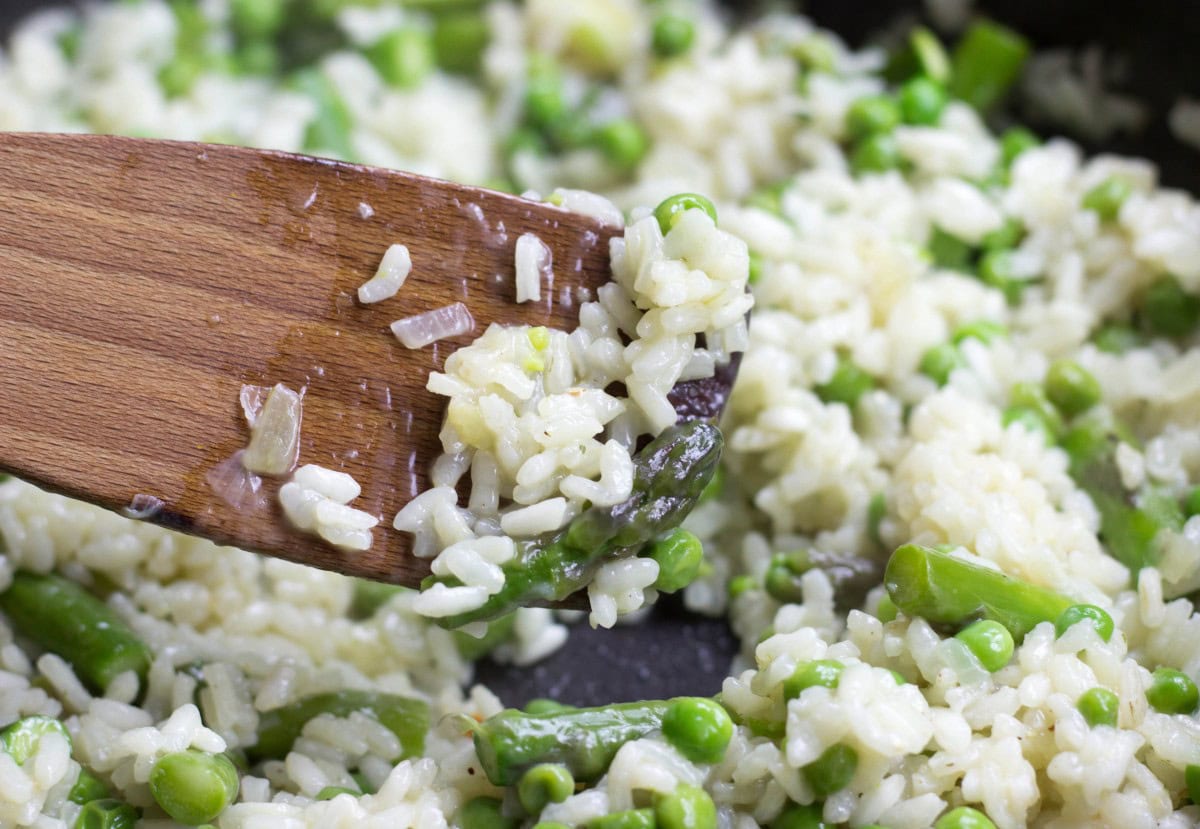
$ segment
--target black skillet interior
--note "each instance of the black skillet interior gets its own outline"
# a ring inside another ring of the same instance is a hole
[[[1097,42],[1128,59],[1128,75],[1116,88],[1138,94],[1150,107],[1151,119],[1143,136],[1122,136],[1103,146],[1089,146],[1089,150],[1110,150],[1149,157],[1160,163],[1164,183],[1200,193],[1200,153],[1173,140],[1166,127],[1166,114],[1178,94],[1200,97],[1200,51],[1194,47],[1200,31],[1200,4],[1189,0],[1115,0],[1106,4],[1089,0],[991,0],[976,7],[1027,34],[1039,47],[1064,46],[1076,48]],[[492,688],[507,705],[520,705],[532,697],[547,696],[580,705],[689,694],[711,694],[718,691],[738,645],[726,623],[685,613],[677,599],[662,601],[643,624],[593,632],[585,623],[573,626],[569,645],[535,666],[524,668],[497,665],[486,659],[478,666],[477,679]],[[902,13],[919,13],[922,4],[910,0],[812,0],[801,7],[820,24],[858,45]],[[0,30],[8,31],[16,20],[33,9],[60,4],[26,0],[0,0]],[[740,12],[753,4],[728,2]]]

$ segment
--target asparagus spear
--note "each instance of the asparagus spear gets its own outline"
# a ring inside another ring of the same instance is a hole
[[[884,580],[889,595],[897,607],[909,616],[920,617],[932,622],[959,626],[979,618],[990,619],[1000,623],[1019,641],[1041,621],[1054,622],[1072,601],[1056,593],[928,547],[910,544],[897,548],[887,564]]]
[[[428,729],[428,706],[422,701],[391,694],[357,690],[344,690],[311,695],[287,705],[265,712],[261,715],[257,743],[245,751],[250,762],[282,758],[289,752],[307,722],[322,713],[345,718],[357,710],[372,716],[396,735],[402,746],[401,759],[423,752],[425,734]]]
[[[58,576],[18,572],[9,589],[0,595],[0,608],[9,618],[17,630],[43,648],[59,655],[72,664],[77,675],[94,692],[102,694],[113,679],[125,671],[133,670],[144,684],[151,659],[151,651],[113,610],[76,583]]]
[[[695,505],[717,469],[723,441],[717,427],[702,421],[694,421],[669,428],[634,457],[635,476],[631,496],[613,507],[591,507],[551,539],[520,543],[516,556],[504,566],[506,580],[502,589],[477,609],[438,620],[441,625],[452,629],[478,620],[492,620],[516,608],[538,602],[561,600],[586,585],[594,572],[606,559],[632,555],[659,535],[678,526]],[[457,584],[453,578],[429,577],[423,587],[439,582]]]

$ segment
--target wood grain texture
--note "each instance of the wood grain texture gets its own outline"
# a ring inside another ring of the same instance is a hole
[[[427,485],[426,471],[437,452],[443,400],[424,390],[428,373],[494,321],[574,328],[579,302],[608,277],[608,240],[615,230],[586,217],[513,197],[390,171],[242,148],[109,137],[5,134],[0,136],[0,324],[0,467],[56,491],[121,510],[139,493],[160,497],[166,507],[150,521],[268,554],[375,579],[415,585],[429,567],[409,554],[408,537],[389,526],[396,511]],[[264,480],[262,503],[241,511],[228,505],[207,485],[206,474],[249,440],[238,399],[241,385],[279,383],[305,391],[300,461],[347,471],[361,483],[364,494],[352,504],[382,518],[371,551],[349,554],[287,527],[275,503],[279,481]],[[465,301],[477,322],[474,332],[414,352],[400,346],[387,328],[391,321],[457,301]],[[552,248],[555,284],[540,303],[514,304],[513,247],[518,236],[536,232]],[[362,307],[354,296],[393,242],[409,246],[413,272],[396,298]]]

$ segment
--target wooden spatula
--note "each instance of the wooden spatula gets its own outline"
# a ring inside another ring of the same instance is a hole
[[[619,230],[588,217],[507,195],[401,173],[279,153],[223,146],[82,135],[1,134],[0,156],[0,467],[50,489],[116,509],[154,505],[145,519],[188,533],[344,573],[414,586],[428,571],[428,562],[409,555],[409,537],[389,526],[396,511],[427,486],[426,473],[438,452],[443,400],[425,390],[428,373],[495,321],[574,328],[580,302],[609,278],[608,240]],[[276,385],[305,390],[299,461],[345,470],[363,486],[354,505],[383,519],[369,552],[347,553],[289,527],[275,502],[279,480],[264,479],[261,504],[237,510],[214,492],[209,473],[248,442],[239,396],[243,385]],[[392,321],[460,301],[469,306],[475,330],[419,350],[403,348],[388,330]],[[551,248],[555,283],[539,303],[514,303],[514,244],[524,232],[534,232]],[[399,295],[377,304],[360,305],[355,294],[393,242],[410,249],[413,269]],[[711,380],[679,385],[673,395],[682,417],[715,416],[723,404],[732,378],[728,372]]]

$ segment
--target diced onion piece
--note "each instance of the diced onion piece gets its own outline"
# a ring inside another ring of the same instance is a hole
[[[295,465],[298,457],[300,431],[302,415],[302,401],[301,396],[280,383],[272,388],[251,428],[251,439],[243,457],[243,463],[248,471],[266,475],[277,476],[287,474]]]
[[[543,275],[549,271],[551,262],[551,251],[536,234],[527,233],[518,238],[515,248],[515,278],[516,300],[519,304],[528,301],[539,301],[541,297],[541,283]]]
[[[394,296],[403,285],[411,270],[412,265],[410,255],[406,246],[401,244],[393,244],[387,250],[374,276],[358,288],[358,298],[361,303],[368,304],[378,302]]]
[[[254,426],[265,399],[271,390],[267,387],[246,384],[241,387],[239,399],[244,416],[250,428]]]
[[[392,332],[405,347],[412,349],[418,349],[445,338],[470,333],[475,327],[474,320],[466,306],[460,302],[395,321],[391,325]]]
[[[214,466],[206,475],[206,481],[212,490],[225,502],[236,509],[244,509],[258,506],[262,502],[261,487],[261,478],[246,468],[243,463],[245,450],[239,450],[228,458]]]
[[[333,470],[313,464],[306,464],[296,471],[292,479],[294,483],[306,489],[312,490],[322,496],[339,504],[345,504],[361,495],[361,488],[352,476],[346,473]]]
[[[129,506],[123,509],[122,513],[130,518],[141,520],[151,517],[161,511],[165,505],[163,500],[155,496],[138,492],[133,497]]]

